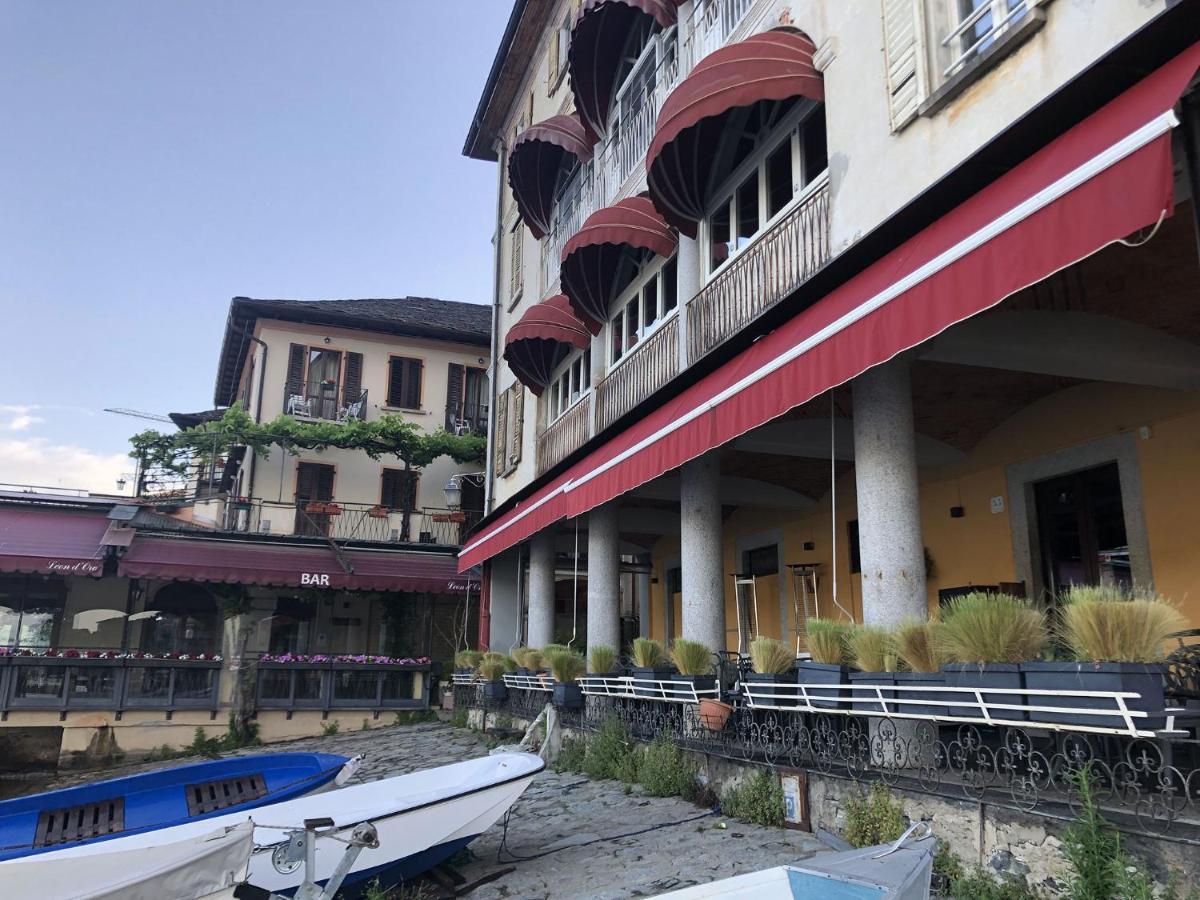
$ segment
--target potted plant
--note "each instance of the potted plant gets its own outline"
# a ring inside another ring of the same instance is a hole
[[[617,654],[614,648],[607,645],[597,644],[589,648],[587,677],[613,677],[617,666]]]
[[[546,658],[554,679],[553,690],[553,702],[556,707],[563,709],[580,709],[583,704],[582,690],[576,680],[585,672],[587,665],[583,656],[575,651],[564,648],[550,652]]]
[[[1020,664],[1039,658],[1048,640],[1044,613],[1034,608],[1026,601],[1011,595],[972,592],[951,600],[944,610],[939,637],[940,645],[951,661],[942,667],[947,687],[989,689],[982,696],[992,719],[1021,721],[1027,717],[1024,710],[1003,707],[1024,707],[1024,695],[1004,693],[996,689],[1025,687]],[[982,717],[982,713],[968,695],[959,694],[950,708],[951,713],[963,716]]]
[[[675,673],[674,667],[664,662],[663,644],[655,640],[640,637],[633,640],[631,656],[633,660],[634,694],[639,697],[662,698],[663,694],[656,682],[671,678]]]
[[[827,619],[814,618],[808,621],[806,638],[810,659],[796,661],[796,680],[803,685],[847,685],[849,672],[846,639],[851,625]],[[832,709],[841,708],[845,691],[809,687],[805,689],[811,705],[818,708]]]
[[[383,505],[374,505],[368,509],[367,513],[370,518],[386,519],[390,514],[390,508]]]
[[[846,647],[851,664],[860,671],[849,673],[849,684],[865,687],[874,686],[894,688],[897,660],[890,633],[882,628],[865,625],[856,625],[846,634]],[[848,692],[849,709],[853,711],[885,713],[897,711],[894,690],[883,690],[878,693],[858,690]],[[878,698],[880,694],[887,706],[882,705]]]
[[[945,717],[949,709],[941,702],[947,699],[947,693],[921,690],[905,691],[906,686],[925,688],[945,686],[945,678],[941,670],[942,665],[948,661],[941,646],[939,635],[941,623],[934,621],[910,621],[900,624],[894,638],[897,655],[904,668],[894,674],[899,699],[919,702],[900,703],[898,711],[903,714],[936,717]]]
[[[700,642],[678,637],[672,644],[670,657],[679,673],[672,679],[679,684],[677,698],[692,700],[683,686],[689,684],[694,692],[713,691],[716,683],[714,672],[715,655],[707,646]]]
[[[795,656],[790,646],[776,639],[760,635],[750,642],[749,651],[753,672],[744,675],[743,680],[750,685],[754,685],[754,699],[765,701],[775,698],[792,703],[796,701],[797,691],[790,687],[774,687],[779,683],[794,684],[796,680],[794,670]]]
[[[511,655],[517,665],[515,674],[522,676],[535,676],[542,663],[540,651],[535,648],[525,647],[518,647],[512,651]]]
[[[456,653],[454,658],[455,668],[455,674],[474,674],[483,658],[483,654],[479,651],[469,650],[461,650]]]
[[[478,673],[482,682],[483,698],[496,701],[504,701],[507,697],[507,688],[504,682],[505,666],[502,659],[485,659],[479,664]]]
[[[1163,687],[1166,671],[1164,645],[1170,634],[1188,628],[1183,614],[1153,592],[1132,592],[1111,584],[1096,587],[1072,586],[1063,600],[1055,633],[1074,658],[1070,661],[1028,662],[1021,664],[1026,688],[1059,691],[1101,691],[1137,693],[1141,696],[1124,700],[1128,709],[1147,713],[1147,717],[1132,719],[1138,730],[1153,730],[1165,727]],[[1029,712],[1032,720],[1096,727],[1126,728],[1124,717],[1075,712]],[[1028,697],[1029,706],[1052,706],[1083,710],[1116,710],[1115,703],[1110,699],[1059,695],[1054,697]]]

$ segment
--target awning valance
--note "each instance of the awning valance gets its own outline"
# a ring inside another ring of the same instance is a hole
[[[608,314],[609,306],[628,282],[628,267],[620,265],[622,255],[630,250],[645,251],[664,257],[674,255],[679,239],[647,197],[639,196],[626,199],[593,213],[563,247],[559,281],[576,314],[597,335]]]
[[[517,378],[538,397],[548,385],[554,369],[563,361],[572,348],[585,349],[590,343],[589,329],[576,317],[564,295],[556,295],[530,307],[510,329],[505,340],[504,357]]]
[[[708,206],[714,168],[732,112],[765,101],[782,101],[802,97],[824,102],[824,80],[812,63],[815,45],[807,35],[791,29],[775,29],[724,47],[704,58],[664,101],[646,158],[648,191],[667,221],[694,238],[697,226]]]
[[[0,572],[13,573],[102,576],[106,551],[103,540],[109,523],[104,511],[78,510],[13,506],[0,508]]]
[[[481,528],[460,555],[460,567],[474,566],[563,518],[574,518],[767,422],[1007,298],[1173,212],[1172,128],[1177,122],[1172,109],[1200,64],[1200,44],[1196,44],[829,293],[594,451]]]
[[[438,593],[461,593],[479,582],[472,576],[457,574],[454,558],[446,554],[383,550],[343,550],[342,555],[353,571],[348,574],[328,546],[300,546],[251,541],[233,541],[208,538],[152,536],[140,533],[120,561],[119,574],[128,577],[303,588]]]
[[[626,43],[641,16],[650,16],[664,29],[676,24],[678,7],[683,0],[583,0],[573,26],[568,54],[568,70],[576,107],[584,124],[593,135],[605,136],[612,102],[617,88],[616,80],[624,55]]]
[[[550,230],[556,190],[572,156],[582,163],[591,160],[595,140],[576,115],[559,115],[531,126],[516,138],[508,161],[508,180],[523,220],[537,239],[541,240]]]

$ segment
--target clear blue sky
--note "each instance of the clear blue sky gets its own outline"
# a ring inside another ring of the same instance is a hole
[[[236,295],[314,299],[422,295],[489,303],[496,166],[462,158],[461,147],[511,6],[508,0],[102,0],[0,0],[0,297],[8,386],[0,398],[0,482],[29,481],[110,491],[129,436],[147,423],[99,412],[103,407],[122,406],[162,413],[211,407],[215,365],[229,300]]]

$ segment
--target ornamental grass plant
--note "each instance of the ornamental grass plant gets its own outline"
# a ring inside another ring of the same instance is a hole
[[[681,675],[688,676],[700,676],[712,674],[714,666],[713,653],[707,646],[700,642],[682,638],[678,638],[673,643],[670,654],[671,659]]]
[[[1165,657],[1165,644],[1169,636],[1188,627],[1185,617],[1164,598],[1152,592],[1133,592],[1115,585],[1073,586],[1065,596],[1055,633],[1079,662],[1128,662],[1147,663],[1162,662]]]
[[[939,671],[942,665],[950,661],[943,649],[939,638],[942,623],[934,621],[919,621],[914,620],[903,623],[897,628],[894,639],[897,654],[900,660],[911,672],[932,673]]]
[[[598,674],[605,674],[613,672],[616,668],[617,652],[612,646],[599,644],[592,646],[589,650],[589,671]]]
[[[855,625],[846,635],[846,646],[851,664],[865,672],[894,672],[896,667],[896,653],[893,643],[893,636],[883,628],[864,625]]]
[[[650,669],[661,665],[664,657],[663,646],[659,641],[640,637],[635,639],[632,644],[632,657],[636,667]]]
[[[578,652],[564,648],[550,653],[546,656],[546,662],[555,680],[560,683],[565,684],[573,683],[585,673],[587,666],[584,657]]]
[[[493,682],[501,680],[506,672],[505,663],[501,660],[485,660],[480,663],[478,670],[480,676],[483,680]]]
[[[814,618],[808,621],[807,630],[807,644],[813,662],[828,665],[845,665],[849,656],[846,642],[851,625],[827,619]]]
[[[456,653],[454,658],[455,666],[459,668],[468,668],[473,669],[477,668],[483,658],[483,654],[478,651],[472,650],[461,650]]]
[[[1024,600],[1007,594],[993,594],[977,591],[952,599],[943,612],[942,627],[937,633],[938,645],[951,661],[964,664],[1018,663],[1039,659],[1048,641],[1045,614]]]
[[[752,666],[757,674],[780,675],[787,673],[793,666],[795,658],[793,651],[788,645],[776,639],[765,636],[759,636],[750,643],[749,650]]]
[[[524,647],[513,649],[512,656],[517,663],[519,667],[532,671],[536,671],[542,667],[543,660],[541,651],[536,648]]]

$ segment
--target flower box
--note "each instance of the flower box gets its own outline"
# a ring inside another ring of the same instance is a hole
[[[794,706],[797,702],[798,692],[793,686],[796,682],[796,676],[794,670],[782,674],[749,672],[745,673],[742,677],[743,683],[753,686],[754,698],[756,702],[771,703],[783,703]]]
[[[852,702],[846,705],[851,711],[884,714],[884,708],[875,692],[866,690],[855,690],[846,692]],[[848,673],[849,684],[862,687],[878,686],[883,687],[895,687],[895,673],[883,672],[865,672],[859,671]],[[894,712],[898,711],[897,707],[891,703],[895,696],[893,691],[886,690],[879,692],[885,701],[889,701],[887,709]]]
[[[946,717],[949,710],[943,702],[950,696],[948,692],[926,691],[906,691],[905,686],[910,686],[924,688],[945,686],[945,676],[940,672],[899,672],[892,675],[898,688],[895,693],[899,700],[898,712],[902,714],[929,717]],[[903,702],[907,701],[922,701],[921,703]],[[939,701],[938,705],[930,705],[935,701]]]
[[[482,686],[482,694],[485,699],[496,701],[502,701],[506,699],[508,694],[508,688],[502,679],[494,681],[484,681],[480,682]]]
[[[1031,690],[1129,692],[1141,694],[1140,698],[1125,698],[1128,710],[1147,712],[1147,718],[1131,718],[1137,730],[1156,730],[1165,727],[1164,685],[1166,666],[1162,664],[1115,662],[1028,662],[1020,665],[1026,688]],[[1116,711],[1117,707],[1113,699],[1058,695],[1054,696],[1027,696],[1026,701],[1029,706],[1049,706],[1069,708],[1080,712],[1029,712],[1029,720],[1082,726],[1124,729],[1128,727],[1124,717],[1113,715],[1088,715],[1086,710]]]
[[[635,696],[653,699],[662,699],[663,694],[657,682],[674,678],[677,673],[675,666],[663,666],[643,668],[634,666],[630,670],[633,677],[633,692]]]
[[[386,506],[377,505],[368,509],[368,516],[372,518],[385,519],[390,515],[390,508]]]
[[[849,683],[849,667],[842,665],[824,664],[806,660],[800,660],[795,664],[796,680],[799,684],[810,685],[844,685]],[[848,692],[840,690],[817,688],[808,688],[806,691],[811,705],[816,708],[831,709],[842,709],[846,705],[842,702]]]
[[[583,696],[581,686],[576,683],[563,683],[555,682],[553,686],[553,706],[563,709],[574,710],[582,708],[583,704]]]
[[[1023,689],[1025,685],[1020,665],[1015,663],[953,663],[942,666],[946,686],[952,688]],[[990,718],[997,720],[1024,721],[1028,717],[1024,709],[996,709],[999,704],[1024,707],[1026,701],[1022,694],[999,693],[993,690],[981,694],[983,701],[988,707]],[[984,718],[973,694],[953,692],[947,692],[950,716]]]

